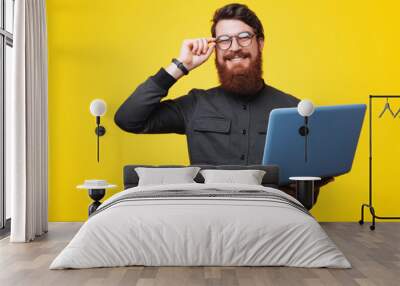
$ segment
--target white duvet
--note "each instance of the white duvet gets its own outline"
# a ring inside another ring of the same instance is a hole
[[[71,241],[50,265],[50,269],[106,267],[136,265],[156,266],[268,266],[319,267],[348,268],[352,266],[314,218],[290,205],[253,198],[187,198],[158,198],[120,202],[105,208],[111,202],[131,192],[178,190],[200,190],[215,189],[220,191],[245,190],[261,190],[278,194],[298,203],[295,199],[276,189],[252,185],[226,184],[201,184],[199,183],[133,187],[111,197],[100,206],[103,210],[88,219]]]

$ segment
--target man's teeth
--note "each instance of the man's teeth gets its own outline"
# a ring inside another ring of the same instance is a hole
[[[237,62],[242,60],[245,58],[238,56],[236,56],[232,58],[229,60],[231,61]]]

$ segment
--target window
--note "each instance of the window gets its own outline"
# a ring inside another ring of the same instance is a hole
[[[11,203],[10,200],[10,196],[5,187],[5,170],[4,166],[5,152],[4,148],[5,148],[5,101],[6,95],[11,92],[11,76],[13,61],[13,55],[12,50],[13,46],[14,14],[14,0],[0,0],[0,64],[1,62],[0,71],[0,237],[5,231],[9,231],[9,226],[11,214],[10,207]]]

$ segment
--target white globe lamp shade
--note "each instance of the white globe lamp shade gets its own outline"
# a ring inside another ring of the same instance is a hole
[[[92,101],[90,105],[90,111],[93,116],[103,116],[106,112],[107,108],[106,103],[104,100],[100,99],[96,99]]]
[[[309,100],[305,99],[307,100],[301,100],[298,105],[297,107],[298,111],[299,114],[304,117],[308,117],[312,115],[315,109],[313,103]]]

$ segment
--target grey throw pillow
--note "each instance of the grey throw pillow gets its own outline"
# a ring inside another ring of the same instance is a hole
[[[229,183],[244,184],[257,185],[261,185],[264,176],[266,172],[262,170],[223,170],[208,169],[199,171],[204,178],[206,183]]]
[[[139,179],[138,186],[154,185],[173,184],[196,183],[194,179],[201,168],[198,167],[188,167],[176,168],[170,167],[166,168],[148,167],[136,167],[135,170],[138,175]]]

